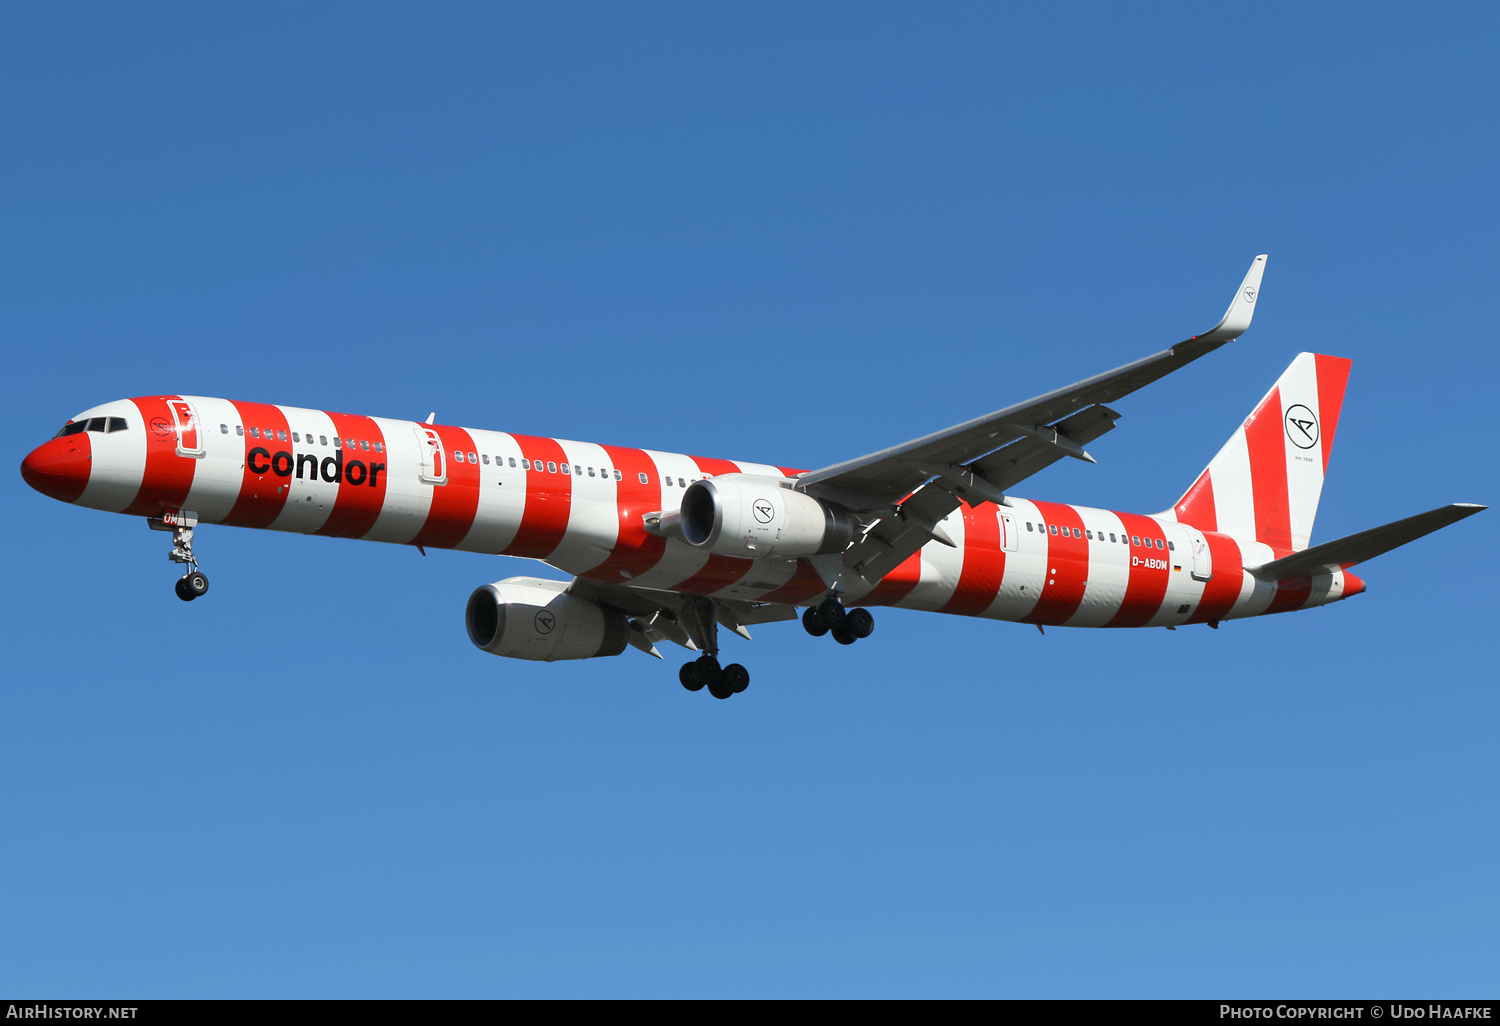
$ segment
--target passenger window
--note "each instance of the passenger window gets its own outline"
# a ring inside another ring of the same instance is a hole
[[[565,464],[561,464],[561,472],[566,475],[571,474],[570,466],[564,463]]]
[[[360,440],[360,446],[361,450],[365,451],[369,451],[370,446],[368,440]]]
[[[1140,546],[1140,540],[1138,536],[1131,536],[1131,544],[1136,546]]]
[[[259,429],[255,427],[251,427],[249,430],[250,437],[259,439]]]
[[[1094,537],[1090,529],[1085,529],[1085,535],[1087,540],[1094,540]]]
[[[595,468],[591,467],[588,470],[588,476],[592,478],[596,476],[595,472]]]
[[[221,434],[228,435],[228,425],[221,422]],[[123,425],[123,421],[117,418],[112,420],[111,425],[111,430],[118,430],[115,426],[116,420],[120,421],[122,427]]]
[[[620,470],[617,469],[613,471],[613,477],[616,482],[622,481],[622,475]]]
[[[482,454],[481,458],[483,465],[490,465],[490,458],[488,454]]]
[[[1033,524],[1030,522],[1026,522],[1026,528],[1028,532],[1033,532]]]
[[[514,469],[517,465],[517,461],[516,458],[509,458],[509,466]]]
[[[1155,539],[1155,545],[1157,549],[1164,549],[1164,544],[1161,539]]]
[[[453,450],[453,457],[456,462],[463,462],[465,457],[461,450]]]
[[[477,465],[479,462],[478,456],[473,452],[468,452],[467,457],[469,463]]]
[[[1075,539],[1082,539],[1082,534],[1081,529],[1074,527],[1072,529],[1072,534]]]
[[[383,443],[378,441],[374,443],[374,451],[378,453],[383,453]]]
[[[649,483],[649,480],[647,474],[643,472],[638,474],[640,483],[644,485]]]
[[[1167,543],[1167,548],[1172,551],[1175,551],[1175,545],[1170,539]]]
[[[327,447],[328,443],[327,437],[320,435],[319,438],[319,442],[321,445]]]
[[[672,486],[672,477],[664,477],[664,484],[667,488]]]
[[[530,470],[531,468],[530,462],[527,458],[522,458],[521,461],[522,469]]]
[[[1055,536],[1057,534],[1057,530],[1056,525],[1048,525],[1048,529],[1049,533]]]
[[[546,465],[548,473],[557,473],[557,465],[552,461],[548,461]]]
[[[347,447],[352,449],[357,447],[356,440],[352,438],[346,439]]]
[[[1114,533],[1110,533],[1109,540],[1113,543],[1117,541],[1116,535]]]
[[[284,430],[277,430],[276,435],[277,440],[284,442],[287,441],[287,432]]]
[[[241,425],[236,425],[235,430],[237,436],[243,437],[245,433],[244,427]]]
[[[683,478],[679,477],[678,482],[679,487],[686,487],[686,484]]]
[[[577,465],[573,465],[573,471],[575,475],[582,475],[582,469]]]
[[[341,449],[342,447],[341,439],[337,435],[333,439],[333,447],[336,449]]]

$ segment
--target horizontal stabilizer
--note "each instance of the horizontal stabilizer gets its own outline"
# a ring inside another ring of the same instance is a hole
[[[1248,570],[1262,579],[1274,581],[1295,579],[1346,568],[1370,559],[1463,519],[1487,508],[1483,505],[1460,503],[1443,507],[1312,547]]]

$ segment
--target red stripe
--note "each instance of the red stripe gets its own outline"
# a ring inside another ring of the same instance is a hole
[[[664,553],[666,539],[645,532],[642,518],[649,513],[661,511],[661,486],[654,462],[643,450],[601,445],[621,479],[616,485],[618,520],[617,540],[608,559],[583,575],[597,580],[615,582],[637,576],[655,567]]]
[[[1048,562],[1040,596],[1036,605],[1022,622],[1056,625],[1064,623],[1075,614],[1083,598],[1088,574],[1090,541],[1083,535],[1083,523],[1076,510],[1065,504],[1049,502],[1035,502],[1044,523],[1059,527],[1056,536],[1048,530]],[[1079,536],[1075,538],[1072,531],[1076,526]]]
[[[168,402],[180,398],[176,396],[150,396],[130,400],[141,413],[146,436],[146,459],[141,485],[133,501],[122,512],[132,515],[153,515],[165,509],[181,509],[190,490],[197,464],[196,458],[177,456],[177,436]]]
[[[950,614],[975,616],[984,613],[993,603],[1002,581],[1006,560],[1001,544],[998,508],[990,503],[973,508],[965,504],[960,507],[964,523],[963,559],[959,581],[954,593],[939,612]]]
[[[566,532],[571,510],[571,476],[560,474],[560,466],[567,461],[562,448],[554,439],[534,436],[513,435],[524,457],[531,461],[532,469],[526,471],[525,505],[521,522],[514,540],[504,551],[508,555],[542,559],[552,554],[561,543]],[[559,466],[558,473],[548,472],[544,467],[549,460]]]
[[[1186,623],[1199,623],[1223,619],[1231,610],[1240,593],[1242,582],[1242,558],[1238,544],[1227,535],[1205,532],[1205,538],[1209,547],[1212,564],[1212,577],[1205,585],[1202,599]],[[1183,557],[1190,560],[1191,553]]]
[[[272,464],[276,453],[292,451],[288,422],[280,409],[273,405],[233,401],[242,424],[244,460],[241,485],[236,502],[223,522],[231,525],[256,528],[267,528],[282,511],[288,496],[291,474],[278,474]]]
[[[408,544],[441,548],[451,548],[459,544],[471,529],[478,509],[481,473],[479,464],[468,459],[466,454],[477,449],[472,439],[463,428],[439,425],[431,425],[442,441],[447,471],[447,484],[433,486],[432,502],[423,528]]]
[[[808,559],[798,559],[794,575],[786,582],[771,592],[760,597],[757,601],[772,603],[799,604],[827,590],[827,586]]]
[[[1159,525],[1149,517],[1137,514],[1117,513],[1127,536],[1153,541],[1150,549],[1131,543],[1129,576],[1125,595],[1119,610],[1105,627],[1134,627],[1144,625],[1157,615],[1167,590],[1170,576],[1170,556],[1174,555],[1165,546],[1165,537]],[[1147,559],[1161,563],[1160,567],[1146,566]],[[1159,550],[1154,543],[1158,538],[1163,542]]]
[[[1320,437],[1325,475],[1335,435],[1352,363],[1351,359],[1320,355],[1315,355],[1319,407]]]
[[[1300,608],[1310,596],[1312,584],[1311,578],[1306,577],[1293,580],[1285,580],[1277,582],[1277,591],[1264,615],[1294,610]]]
[[[326,413],[333,423],[334,429],[343,440],[343,462],[334,507],[327,520],[315,533],[320,535],[350,538],[362,538],[374,525],[383,507],[388,475],[386,454],[375,449],[377,444],[385,449],[383,433],[377,423],[368,417],[335,413]]]
[[[1195,527],[1204,532],[1217,531],[1217,517],[1211,473],[1210,469],[1205,469],[1197,480],[1174,508],[1179,522]]]
[[[1273,389],[1247,421],[1245,426],[1251,473],[1256,539],[1270,546],[1278,557],[1291,552],[1291,544],[1285,437],[1280,392],[1278,387]]]
[[[921,569],[921,555],[920,550],[910,556],[884,577],[871,592],[859,601],[859,605],[895,605],[905,598],[916,586],[920,581]]]

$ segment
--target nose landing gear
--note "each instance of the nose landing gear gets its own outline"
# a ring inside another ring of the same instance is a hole
[[[183,601],[191,601],[205,594],[209,586],[208,578],[201,572],[193,552],[193,535],[197,520],[196,514],[190,511],[167,511],[157,516],[147,518],[148,525],[152,530],[171,531],[173,535],[173,548],[168,557],[170,561],[192,567],[173,587],[177,595]]]

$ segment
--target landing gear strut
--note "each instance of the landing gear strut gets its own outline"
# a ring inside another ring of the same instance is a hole
[[[750,678],[746,668],[736,663],[721,667],[718,656],[716,611],[710,599],[691,599],[684,603],[681,620],[690,637],[705,653],[699,658],[682,666],[679,672],[680,683],[689,691],[697,691],[705,688],[717,699],[723,700],[742,692],[748,687]]]
[[[835,641],[843,645],[851,645],[857,640],[868,637],[873,631],[874,623],[873,616],[867,609],[861,608],[846,610],[837,598],[830,597],[817,606],[807,608],[802,617],[803,626],[810,635],[818,637],[831,633]]]
[[[192,548],[194,531],[197,521],[196,513],[188,511],[168,511],[157,516],[147,518],[148,526],[154,530],[169,531],[173,532],[173,548],[168,557],[170,561],[183,564],[192,568],[173,586],[177,596],[184,601],[191,601],[205,594],[209,586],[208,578],[200,570]]]

